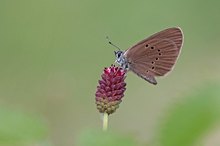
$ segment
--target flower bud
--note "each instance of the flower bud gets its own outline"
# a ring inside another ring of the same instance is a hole
[[[122,98],[124,95],[126,83],[124,81],[126,77],[126,71],[119,67],[114,67],[116,66],[112,65],[109,67],[104,69],[103,73],[101,76],[102,79],[98,81],[99,85],[98,87],[97,85],[96,97],[96,101],[97,109],[98,109],[100,113],[107,113],[108,115],[114,113],[119,106],[122,100]]]

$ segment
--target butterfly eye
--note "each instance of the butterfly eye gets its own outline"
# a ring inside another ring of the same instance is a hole
[[[118,52],[117,54],[117,58],[120,58],[122,54],[122,52]]]

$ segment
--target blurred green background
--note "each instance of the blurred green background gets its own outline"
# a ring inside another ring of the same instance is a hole
[[[47,146],[104,145],[141,145],[158,146],[220,146],[220,128],[219,115],[220,105],[220,74],[220,52],[219,48],[220,42],[220,1],[215,0],[205,1],[194,0],[176,1],[141,0],[131,1],[77,0],[0,0],[0,132],[0,146]],[[103,133],[96,132],[102,127],[101,119],[95,105],[95,91],[103,69],[113,63],[115,59],[113,51],[116,50],[106,42],[105,36],[109,36],[114,43],[124,50],[150,35],[160,30],[177,25],[182,28],[185,37],[182,51],[175,68],[169,76],[158,79],[158,86],[153,86],[129,72],[127,79],[127,90],[119,109],[110,117],[109,128],[113,133],[103,139]],[[102,140],[106,140],[103,145]]]

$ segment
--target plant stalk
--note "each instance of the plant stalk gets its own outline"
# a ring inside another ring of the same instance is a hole
[[[108,114],[106,113],[104,113],[103,118],[103,131],[107,131],[108,127]]]

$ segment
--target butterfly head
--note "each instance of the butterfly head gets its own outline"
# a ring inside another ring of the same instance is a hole
[[[119,64],[122,68],[127,69],[128,67],[126,60],[124,56],[124,51],[118,50],[119,51],[114,51],[116,58],[115,62]]]

